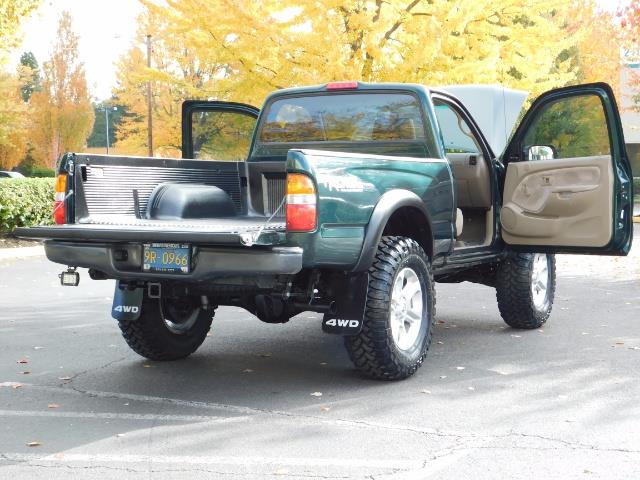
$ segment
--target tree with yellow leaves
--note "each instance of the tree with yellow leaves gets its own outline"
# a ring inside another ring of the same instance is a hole
[[[31,120],[30,139],[34,148],[34,158],[46,166],[53,167],[61,154],[68,151],[77,151],[83,148],[90,133],[94,122],[94,113],[90,100],[83,65],[78,60],[78,36],[73,32],[70,14],[64,12],[61,17],[51,58],[43,64],[42,90],[31,95]]]
[[[5,70],[10,50],[19,44],[20,36],[20,23],[40,4],[40,0],[1,0],[0,5],[0,168],[10,170],[19,163],[26,150],[26,141],[27,109],[20,95],[20,84],[17,76]]]
[[[183,98],[212,98],[260,104],[268,93],[274,89],[346,79],[374,82],[411,82],[432,85],[475,83],[497,83],[538,94],[546,90],[576,81],[580,70],[591,75],[578,49],[590,47],[580,25],[571,30],[576,11],[588,7],[589,0],[566,4],[552,0],[479,0],[460,2],[444,0],[171,0],[161,3],[142,0],[146,8],[144,18],[155,20],[142,28],[151,28],[154,41],[154,62],[151,69],[145,68],[143,50],[135,48],[121,60],[119,96],[137,112],[136,121],[128,121],[122,142],[142,145],[146,136],[143,86],[147,80],[154,84],[154,120],[159,127],[153,131],[158,145],[175,147],[179,142],[179,117],[175,114]]]

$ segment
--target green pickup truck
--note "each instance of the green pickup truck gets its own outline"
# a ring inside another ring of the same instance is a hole
[[[435,311],[434,282],[476,282],[495,287],[501,316],[511,328],[538,329],[550,316],[555,292],[555,252],[626,255],[632,244],[632,178],[617,107],[611,87],[603,83],[575,86],[550,91],[537,98],[523,117],[526,93],[495,86],[464,86],[429,88],[420,85],[335,82],[318,86],[280,90],[270,95],[261,110],[245,104],[211,101],[186,101],[182,111],[183,160],[66,153],[59,161],[54,216],[57,225],[18,229],[18,236],[44,239],[48,259],[69,267],[60,274],[62,285],[78,285],[78,267],[88,268],[93,280],[116,279],[112,313],[131,349],[152,360],[173,360],[189,356],[203,343],[218,305],[241,306],[267,323],[285,323],[303,311],[321,312],[324,332],[342,335],[353,364],[367,377],[398,380],[412,375],[423,362],[431,342]]]

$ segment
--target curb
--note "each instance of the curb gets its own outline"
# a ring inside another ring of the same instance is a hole
[[[7,248],[0,249],[0,260],[18,258],[36,257],[45,255],[44,247],[40,245],[39,246],[29,247]]]

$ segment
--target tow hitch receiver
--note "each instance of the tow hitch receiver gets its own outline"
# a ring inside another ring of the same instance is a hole
[[[64,271],[58,275],[60,282],[62,286],[79,286],[80,276],[78,272],[77,273],[75,268],[70,268],[66,271]]]

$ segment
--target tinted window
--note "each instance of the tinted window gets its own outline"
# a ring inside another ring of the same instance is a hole
[[[436,116],[442,132],[446,153],[480,153],[481,150],[468,124],[457,111],[447,104],[437,99],[434,102]]]
[[[570,158],[592,156],[610,155],[610,147],[608,129],[604,109],[600,98],[595,95],[583,95],[563,98],[543,106],[530,126],[524,139],[524,148],[527,153],[531,146],[551,146],[554,151],[554,158]]]
[[[192,112],[193,159],[205,159],[239,161],[245,160],[247,157],[256,121],[252,116],[233,112],[203,110]]]
[[[378,94],[360,93],[353,94],[318,95],[305,97],[284,98],[274,101],[269,107],[259,138],[260,142],[267,143],[393,141],[412,140],[425,141],[425,130],[417,98],[407,94]]]

